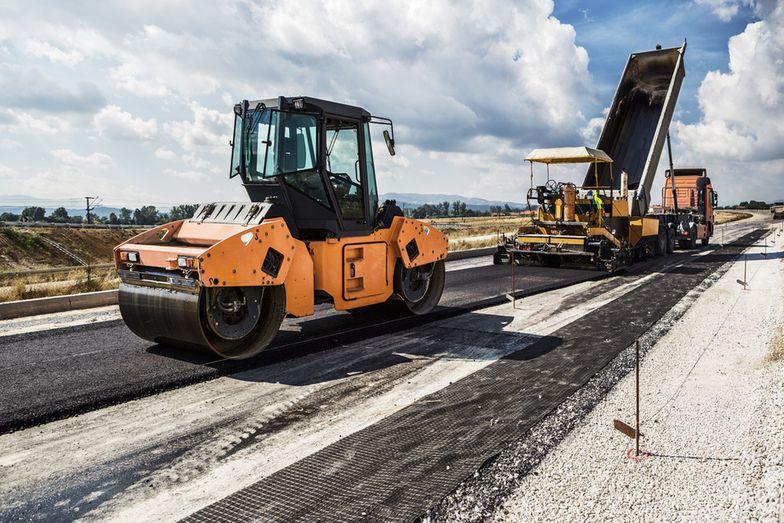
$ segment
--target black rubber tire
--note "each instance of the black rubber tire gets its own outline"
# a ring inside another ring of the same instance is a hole
[[[658,235],[654,245],[654,256],[665,256],[667,253],[667,235],[665,227],[660,227]]]
[[[667,234],[667,240],[666,251],[668,255],[673,253],[675,249],[675,232],[671,227],[666,228]]]
[[[430,313],[436,306],[440,300],[444,288],[445,280],[445,264],[443,260],[434,262],[433,272],[430,278],[428,289],[420,300],[413,302],[406,300],[402,292],[400,291],[404,275],[405,268],[399,259],[395,267],[394,278],[394,285],[395,293],[400,297],[400,301],[409,313],[416,315],[422,315]]]
[[[708,245],[709,243],[709,238],[702,238],[701,241],[701,245],[704,247]]]
[[[696,225],[692,225],[689,230],[689,238],[686,242],[688,249],[696,249],[697,245],[697,236]]]
[[[252,332],[240,340],[225,340],[214,334],[205,322],[206,315],[202,308],[202,327],[205,337],[209,341],[211,350],[216,354],[226,359],[245,359],[250,358],[258,354],[268,347],[275,337],[285,316],[286,304],[285,289],[283,285],[265,287],[261,302],[261,313],[258,323]]]

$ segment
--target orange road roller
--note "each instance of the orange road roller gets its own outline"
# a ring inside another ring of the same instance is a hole
[[[145,339],[182,348],[211,352],[225,358],[241,359],[256,355],[271,343],[286,315],[301,317],[313,315],[315,304],[330,303],[338,310],[351,310],[395,299],[412,314],[427,314],[437,305],[443,292],[448,241],[442,233],[423,222],[407,218],[393,200],[379,206],[370,130],[372,125],[384,126],[383,134],[389,153],[394,156],[394,130],[392,120],[373,116],[362,108],[306,97],[282,97],[236,104],[230,178],[240,177],[251,201],[236,203],[209,203],[200,205],[192,218],[168,223],[146,231],[117,246],[113,255],[120,279],[119,304],[123,320],[135,334]]]

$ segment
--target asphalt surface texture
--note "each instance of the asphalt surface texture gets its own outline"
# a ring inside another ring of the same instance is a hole
[[[498,331],[491,343],[525,347],[379,421],[193,514],[186,521],[399,521],[416,519],[455,489],[466,478],[526,432],[647,331],[691,290],[761,237],[765,231],[760,229],[704,256],[692,255],[631,291],[531,344],[524,344],[515,334]],[[446,344],[471,344],[472,332],[456,329],[438,334]]]
[[[383,305],[349,313],[335,311],[329,305],[319,306],[314,317],[286,319],[279,334],[267,351],[252,359],[239,361],[218,359],[212,356],[186,352],[138,338],[119,320],[0,337],[0,381],[5,385],[0,406],[0,433],[6,432],[210,379],[235,372],[269,364],[382,334],[416,326],[454,315],[503,302],[511,289],[511,267],[507,265],[487,265],[451,270],[449,265],[466,266],[466,260],[447,263],[446,285],[439,307],[426,317],[410,317]],[[607,276],[597,271],[562,268],[523,267],[516,270],[516,296],[527,295]]]

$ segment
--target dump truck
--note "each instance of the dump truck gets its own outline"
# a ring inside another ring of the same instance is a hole
[[[776,202],[770,207],[770,211],[774,220],[784,219],[784,202]]]
[[[669,145],[669,127],[685,72],[683,59],[686,49],[686,42],[679,48],[662,49],[659,45],[655,50],[630,55],[614,97],[597,146],[536,149],[524,158],[530,165],[530,186],[527,196],[530,209],[536,208],[532,224],[521,227],[515,236],[503,238],[494,257],[494,263],[530,261],[549,266],[558,266],[565,262],[573,262],[611,271],[642,258],[672,252],[683,220],[673,213],[649,214],[652,187],[665,142]],[[550,166],[565,163],[590,163],[581,185],[559,182],[551,177]],[[534,164],[544,164],[546,181],[543,185],[534,185]],[[672,157],[670,148],[670,166],[672,172]]]
[[[303,96],[247,101],[235,105],[230,178],[240,178],[250,200],[243,202],[213,202],[200,205],[190,219],[174,221],[143,232],[114,248],[114,261],[120,278],[119,303],[122,318],[133,333],[150,341],[235,359],[254,357],[272,342],[285,316],[302,317],[313,315],[317,304],[328,303],[338,310],[353,310],[393,300],[411,314],[426,314],[436,306],[443,292],[448,241],[442,233],[426,223],[406,218],[393,200],[379,206],[370,125],[384,125],[383,135],[390,155],[395,155],[393,121],[373,115],[359,107]]]
[[[714,231],[714,211],[718,203],[718,193],[714,190],[706,168],[683,168],[667,169],[665,173],[665,183],[662,189],[662,201],[661,212],[650,216],[656,216],[664,224],[675,231],[673,239],[682,249],[692,249],[696,247],[698,239],[703,246],[707,246]]]

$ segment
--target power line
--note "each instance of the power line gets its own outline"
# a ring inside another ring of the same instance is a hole
[[[92,216],[91,212],[101,203],[101,201],[98,196],[94,197],[87,196],[85,197],[86,203],[86,219],[88,224],[92,224]]]

